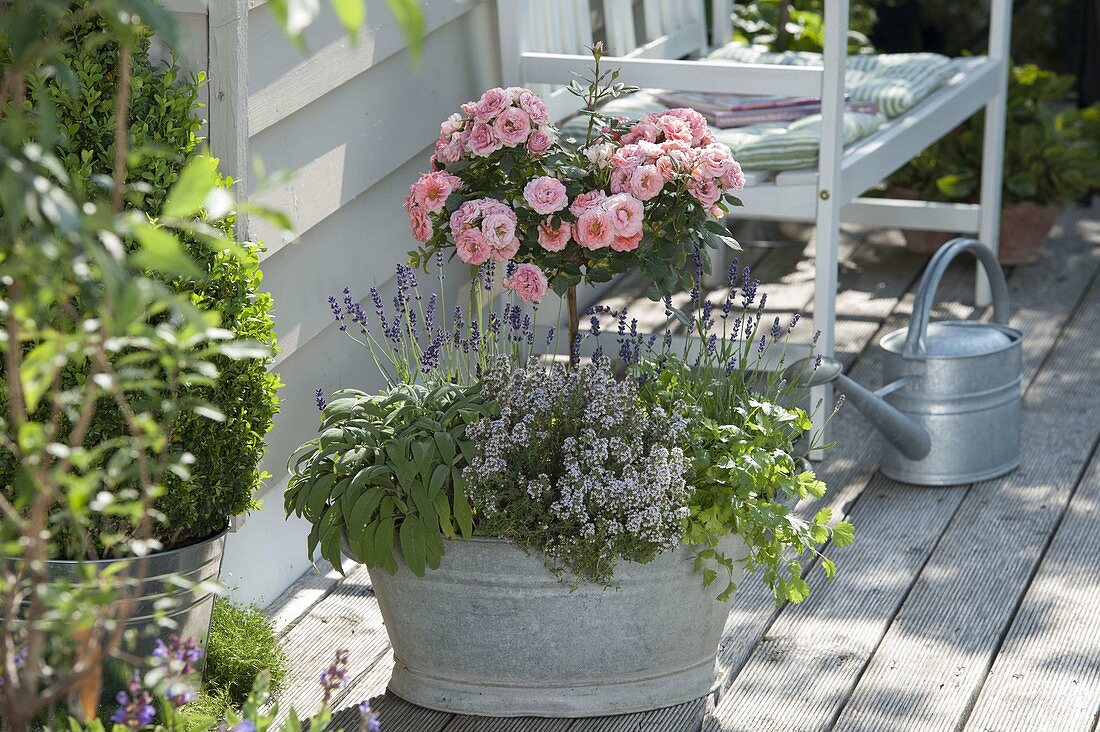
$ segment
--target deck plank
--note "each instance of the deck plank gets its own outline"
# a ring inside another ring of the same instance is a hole
[[[876,475],[849,516],[857,528],[859,540],[846,549],[833,551],[842,572],[829,584],[819,572],[809,578],[813,593],[802,605],[785,608],[729,688],[723,694],[712,717],[704,727],[704,732],[751,730],[824,729],[848,693],[908,591],[967,492],[965,487],[918,491]]]
[[[705,701],[701,699],[675,706],[647,712],[596,718],[574,720],[567,732],[697,732],[705,711]]]
[[[862,634],[846,646],[821,635],[816,655],[813,651],[817,616],[800,624],[793,622],[795,638],[785,638],[803,650],[802,656],[794,652],[783,664],[766,654],[772,631],[757,652],[757,663],[741,672],[747,679],[730,687],[731,698],[723,697],[708,728],[752,728],[768,719],[776,723],[777,708],[790,717],[802,712],[798,728],[813,729],[829,724],[847,697],[839,689],[850,688],[868,659],[867,642],[872,642],[871,651],[884,632],[894,612],[880,614],[873,628],[865,627]],[[1010,295],[1017,308],[1012,321],[1028,333],[1024,351],[1024,382],[1029,383],[1052,348],[1058,333],[1070,316],[1097,265],[1094,249],[1079,240],[1050,248],[1039,263],[1009,278]],[[972,277],[970,268],[952,268],[941,285],[940,310],[947,306],[955,317],[967,317],[966,306],[957,302],[968,294]],[[844,458],[848,445],[860,443],[859,432],[865,434],[872,428],[861,420],[850,421],[847,409],[838,416],[838,456],[830,456],[826,466],[835,465],[837,457]],[[841,575],[835,586],[818,589],[830,598],[839,593],[848,572],[859,575],[874,571],[873,566],[865,568],[841,557]],[[817,668],[811,684],[806,676],[805,655],[823,658],[839,658],[844,661],[824,670]],[[876,536],[866,536],[857,522],[857,546],[887,556],[897,548],[889,544],[875,549]],[[868,369],[879,370],[877,349],[858,364],[852,374],[860,381]],[[758,677],[761,658],[769,659],[768,666],[782,667],[770,676],[778,687],[769,689]],[[887,588],[901,593],[895,597],[904,598],[921,567],[918,563],[908,578],[894,577],[900,584]],[[779,697],[753,707],[745,705],[741,698],[750,684],[755,690],[753,698],[758,701],[772,693]],[[796,688],[806,688],[793,707],[781,703]],[[911,309],[906,301],[897,309],[895,316]],[[879,385],[878,373],[867,376],[870,384]],[[790,608],[784,611],[798,617],[802,608]],[[878,463],[865,455],[856,462]],[[847,605],[843,595],[831,604]],[[807,638],[799,634],[808,627],[812,631]],[[894,483],[896,490],[911,490]],[[890,482],[878,477],[877,481],[891,486]],[[847,432],[854,424],[857,434]],[[809,649],[796,645],[800,643],[809,644]],[[936,536],[947,527],[945,521]],[[906,522],[899,512],[898,522]]]
[[[354,679],[358,669],[369,669],[390,646],[365,567],[359,565],[350,571],[344,580],[292,627],[284,637],[283,644],[290,663],[290,670],[285,683],[286,690],[280,699],[280,719],[284,719],[290,708],[294,707],[301,719],[314,714],[320,707],[322,692],[318,682],[319,675],[328,665],[337,649],[347,649],[350,654],[351,673]]]
[[[976,732],[999,732],[1056,729],[1066,732],[1088,732],[1100,716],[1100,607],[1100,455],[1094,453],[1090,469],[1085,475],[1005,638],[964,729]]]
[[[986,675],[1004,632],[1080,475],[1100,432],[1094,417],[1100,406],[1100,391],[1081,374],[1082,366],[1100,358],[1100,343],[1088,336],[1100,311],[1100,295],[1092,286],[1082,308],[1075,314],[1026,395],[1023,427],[1024,465],[1008,477],[973,486],[845,705],[835,727],[840,730],[903,729],[952,729],[964,719]]]

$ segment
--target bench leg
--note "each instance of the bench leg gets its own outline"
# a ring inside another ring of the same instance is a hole
[[[819,206],[818,223],[815,234],[816,246],[813,317],[814,327],[820,333],[815,353],[830,356],[834,355],[835,348],[836,294],[837,290],[839,225],[833,213],[835,207]],[[826,425],[834,407],[834,391],[832,383],[811,388],[811,404],[813,423],[813,434],[818,443],[829,442]],[[825,456],[821,450],[815,450],[810,453],[811,460],[820,460]]]

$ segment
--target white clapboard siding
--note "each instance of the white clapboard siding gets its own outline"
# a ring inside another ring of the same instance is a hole
[[[283,518],[281,493],[287,481],[286,462],[292,450],[315,433],[317,418],[313,389],[329,391],[344,386],[375,388],[381,383],[367,356],[339,332],[324,300],[349,285],[361,299],[373,284],[388,292],[394,266],[414,245],[401,204],[409,186],[426,165],[440,122],[461,104],[500,82],[494,0],[421,0],[427,22],[421,62],[411,60],[402,34],[384,0],[367,0],[368,23],[355,42],[349,40],[326,1],[319,18],[304,34],[305,51],[288,41],[263,0],[219,0],[208,9],[203,0],[165,0],[179,20],[186,37],[181,62],[187,72],[207,71],[210,81],[204,93],[207,134],[213,153],[221,158],[223,172],[236,178],[240,194],[289,213],[293,229],[288,235],[254,216],[241,223],[241,233],[268,246],[263,258],[264,286],[274,296],[276,325],[281,351],[274,367],[286,385],[281,392],[281,411],[268,438],[268,455],[262,467],[270,473],[261,508],[239,524],[229,540],[222,576],[240,600],[272,600],[310,566],[304,550],[308,524]]]

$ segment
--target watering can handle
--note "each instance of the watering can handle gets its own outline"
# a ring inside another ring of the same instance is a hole
[[[1007,326],[1010,316],[1010,311],[1007,287],[1003,272],[992,250],[976,239],[956,238],[941,247],[932,258],[918,287],[914,308],[903,351],[903,355],[912,356],[924,349],[924,341],[936,292],[943,275],[955,257],[964,252],[970,252],[974,254],[985,271],[991,285],[994,322]]]

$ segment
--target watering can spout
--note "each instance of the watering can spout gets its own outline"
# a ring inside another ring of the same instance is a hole
[[[897,450],[911,460],[921,460],[931,452],[931,439],[929,434],[922,426],[902,412],[886,402],[882,395],[908,383],[911,377],[905,377],[876,392],[872,392],[843,374],[840,362],[835,359],[810,357],[794,363],[784,371],[784,375],[788,382],[803,387],[808,387],[837,382],[843,394]]]

